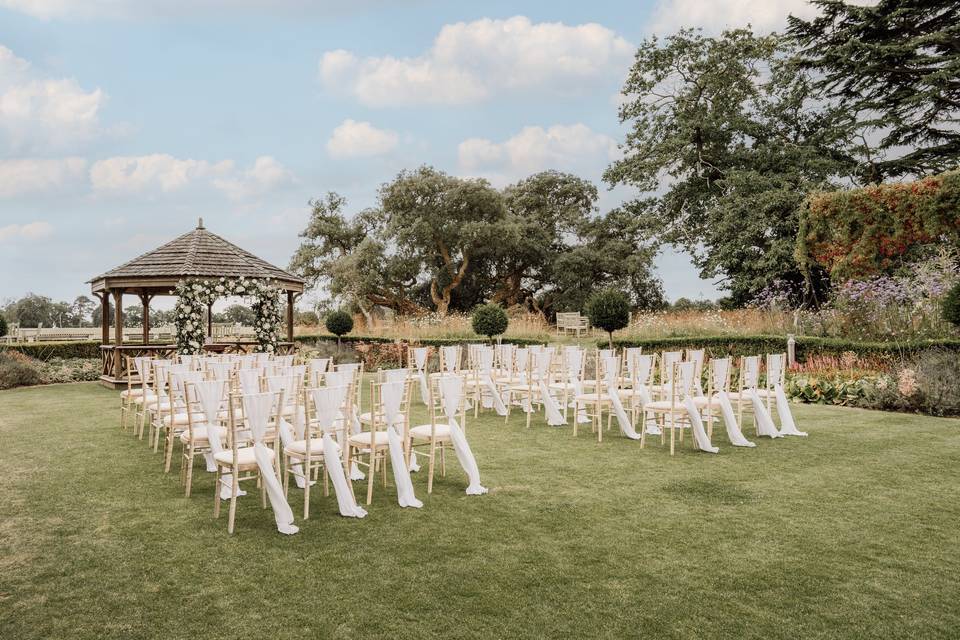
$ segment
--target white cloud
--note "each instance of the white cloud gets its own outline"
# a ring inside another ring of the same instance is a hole
[[[798,17],[809,18],[818,14],[817,8],[806,0],[660,0],[654,11],[650,31],[660,35],[667,35],[682,27],[701,27],[710,32],[718,32],[725,28],[743,27],[750,23],[758,32],[764,32],[782,29],[786,24],[787,16],[792,14]]]
[[[155,189],[164,192],[176,191],[185,188],[199,179],[227,175],[234,169],[231,160],[213,164],[206,161],[190,159],[179,159],[167,154],[153,154],[144,156],[126,156],[110,158],[98,161],[91,167],[90,176],[92,186],[95,191],[131,193]]]
[[[54,228],[50,223],[43,221],[35,221],[25,224],[12,224],[0,227],[0,242],[21,239],[32,240],[44,238],[52,234]]]
[[[335,128],[326,146],[329,154],[336,158],[359,157],[368,157],[386,154],[395,148],[400,137],[394,131],[377,128],[368,122],[359,122],[348,118]]]
[[[53,79],[40,77],[26,60],[19,58],[9,49],[0,45],[0,130],[15,149],[41,147],[45,149],[62,147],[74,141],[89,138],[99,131],[99,112],[106,99],[104,92],[99,89],[85,91],[74,79],[66,78]]]
[[[519,16],[504,20],[485,19],[442,26],[429,51],[420,56],[400,58],[390,56],[361,58],[343,49],[326,52],[320,60],[319,69],[320,81],[329,89],[349,94],[368,106],[384,106],[426,104],[464,104],[486,99],[499,92],[548,88],[564,93],[587,90],[601,80],[619,79],[629,66],[634,50],[633,45],[607,28],[595,23],[568,26],[562,23],[533,23],[526,17]]]
[[[270,156],[259,156],[252,167],[233,177],[227,178],[218,178],[213,181],[214,185],[235,200],[245,200],[259,196],[295,182],[293,174],[274,158]]]
[[[527,126],[515,135],[500,143],[482,138],[467,139],[458,145],[458,159],[461,170],[468,174],[485,176],[495,183],[501,184],[543,170],[552,169],[573,171],[595,174],[603,170],[619,153],[615,139],[595,131],[583,124],[555,125],[545,129],[539,126]]]
[[[216,163],[203,160],[177,158],[167,154],[153,154],[142,156],[120,156],[97,161],[90,169],[90,179],[93,190],[102,194],[171,193],[190,188],[213,187],[235,200],[244,200],[256,197],[295,181],[293,174],[271,156],[260,156],[248,170],[238,170],[232,160],[224,160]]]
[[[0,160],[0,199],[38,191],[50,191],[82,178],[87,165],[86,159],[77,157],[60,159],[36,159],[30,158],[20,159]]]

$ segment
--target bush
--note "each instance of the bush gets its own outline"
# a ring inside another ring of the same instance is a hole
[[[608,342],[612,347],[612,336],[613,332],[628,326],[630,317],[630,304],[628,298],[622,293],[614,289],[606,289],[593,294],[586,302],[585,311],[592,325],[607,332],[609,338]]]
[[[302,326],[308,326],[313,327],[319,325],[319,318],[316,312],[308,310],[306,311],[297,311],[295,319],[295,324]]]
[[[8,325],[4,316],[0,313],[0,337],[7,335],[8,331]]]
[[[10,345],[7,349],[21,353],[37,360],[46,361],[56,358],[68,359],[72,358],[99,359],[101,356],[100,343],[93,341],[76,341],[74,342],[45,342],[25,343]]]
[[[960,327],[960,283],[956,283],[948,292],[944,297],[942,301],[942,314],[944,319],[955,326]]]
[[[352,316],[348,313],[344,311],[336,311],[327,315],[325,322],[326,329],[337,337],[339,348],[340,342],[340,338],[344,335],[352,331],[354,324]]]
[[[493,304],[488,304],[477,307],[472,317],[472,327],[475,333],[487,336],[491,341],[494,336],[503,334],[507,329],[509,322],[506,312],[499,305]]]
[[[95,381],[99,379],[101,372],[100,361],[92,359],[72,358],[67,359],[55,358],[45,362],[37,363],[36,367],[43,383],[45,384]]]
[[[11,351],[0,352],[0,389],[8,389],[21,386],[39,385],[42,381],[40,373],[27,356]]]

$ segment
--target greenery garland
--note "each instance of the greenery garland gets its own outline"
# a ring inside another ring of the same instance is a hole
[[[198,354],[202,352],[205,339],[204,326],[204,315],[207,308],[219,298],[227,296],[240,296],[250,301],[256,317],[254,325],[256,341],[255,351],[271,353],[276,351],[279,333],[282,323],[282,314],[279,296],[280,290],[269,280],[241,278],[235,280],[223,278],[216,280],[185,280],[178,283],[175,291],[178,298],[174,311],[174,324],[176,328],[178,352],[182,354]]]

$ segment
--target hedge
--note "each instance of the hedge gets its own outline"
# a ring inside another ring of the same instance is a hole
[[[828,270],[835,279],[872,275],[896,265],[902,256],[919,245],[945,242],[954,246],[960,245],[960,170],[953,170],[938,175],[925,177],[913,182],[870,185],[864,188],[830,192],[811,193],[801,205],[796,257],[802,268],[807,271],[815,263]]]
[[[614,346],[619,348],[632,347],[641,347],[646,351],[678,350],[688,348],[704,348],[713,356],[730,355],[734,357],[769,353],[782,353],[787,351],[787,338],[783,336],[759,335],[741,336],[677,337],[657,339],[626,339],[614,340]],[[797,336],[796,341],[796,359],[801,362],[809,355],[824,355],[839,356],[846,352],[853,352],[860,356],[872,356],[898,358],[935,348],[943,349],[960,354],[960,340],[954,339],[928,340],[918,340],[902,342],[859,342],[839,339]],[[607,341],[598,341],[598,347],[606,347]]]
[[[410,340],[380,337],[350,335],[341,337],[342,344],[362,343],[384,344],[402,342],[417,346],[440,346],[459,345],[471,343],[486,343],[485,337],[479,336],[472,338],[434,338]],[[300,335],[295,337],[295,341],[307,344],[315,344],[321,341],[336,342],[337,338],[333,335],[322,334],[318,335]],[[519,346],[545,344],[549,342],[549,338],[545,336],[543,339],[511,338],[503,338],[501,342],[507,344],[515,344]]]
[[[0,351],[7,349],[20,352],[32,358],[46,362],[54,358],[76,358],[101,359],[100,341],[71,341],[69,342],[44,342],[22,343],[0,346]]]

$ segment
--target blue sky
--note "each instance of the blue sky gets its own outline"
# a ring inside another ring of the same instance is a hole
[[[353,211],[373,204],[377,187],[401,170],[426,163],[456,175],[486,177],[499,187],[542,169],[569,170],[594,180],[602,188],[601,209],[606,211],[632,194],[626,189],[607,190],[598,180],[624,135],[616,116],[617,93],[638,42],[688,24],[712,31],[749,22],[759,29],[778,28],[787,13],[809,13],[803,0],[654,0],[635,2],[453,2],[362,0],[348,3],[293,0],[0,0],[0,300],[31,291],[67,300],[90,290],[84,281],[192,228],[200,215],[209,229],[279,265],[286,266],[308,214],[307,200],[333,190],[346,195]],[[685,256],[666,252],[657,264],[669,298],[719,295],[714,283],[700,280]]]

